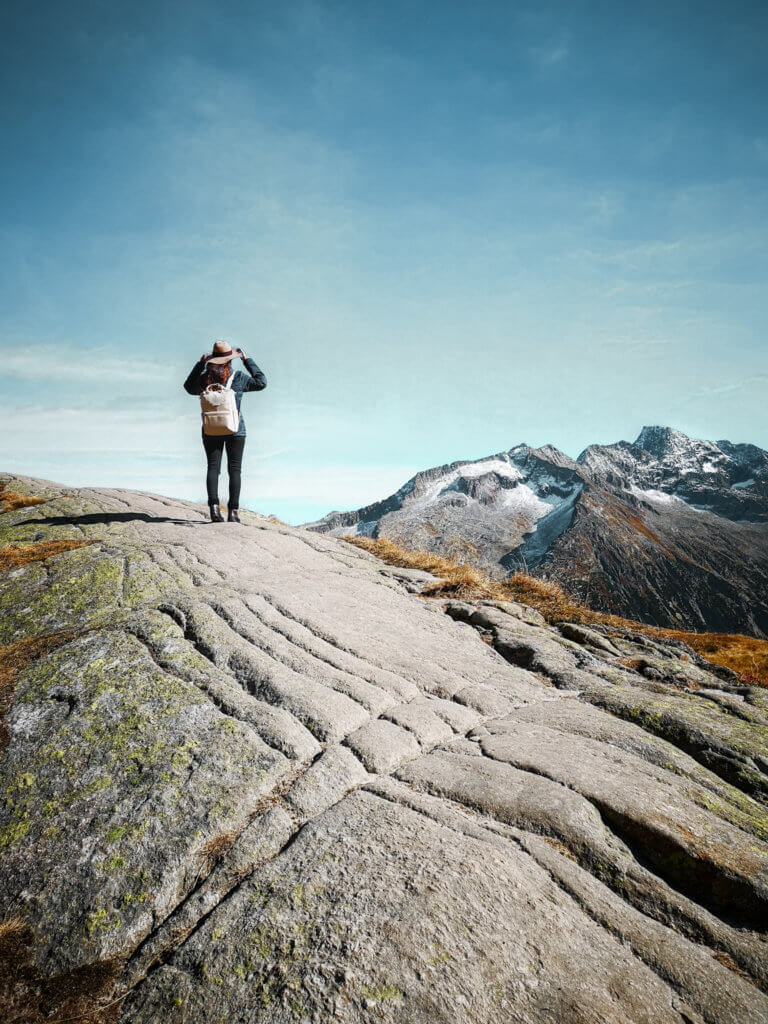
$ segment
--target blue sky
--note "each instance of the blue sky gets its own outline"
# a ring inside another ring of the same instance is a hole
[[[573,456],[589,443],[633,439],[645,423],[665,423],[700,437],[767,444],[768,150],[766,4],[546,2],[218,2],[26,2],[0,14],[0,87],[3,275],[0,284],[0,430],[3,438],[1,468],[79,484],[137,487],[200,500],[204,495],[198,407],[180,388],[193,362],[219,336],[245,348],[266,372],[268,389],[243,399],[248,431],[243,504],[297,522],[382,498],[423,467],[529,444],[553,443]]]

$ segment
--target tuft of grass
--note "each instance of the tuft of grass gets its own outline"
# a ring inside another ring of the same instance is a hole
[[[555,623],[564,621],[586,624],[597,621],[599,615],[578,602],[569,595],[558,584],[537,578],[522,572],[516,572],[506,584],[508,598],[535,608],[543,615],[548,622]]]
[[[88,1022],[92,1024],[116,1024],[122,998],[110,999],[120,968],[118,961],[98,961],[52,977],[40,977],[34,965],[34,933],[27,923],[17,916],[0,922],[0,1019],[17,1024],[62,1024],[75,1021]]]
[[[448,596],[502,600],[510,599],[504,588],[504,584],[493,581],[479,569],[465,563],[458,563],[446,557],[423,551],[410,551],[386,538],[371,538],[345,535],[340,539],[369,552],[388,564],[427,571],[440,578],[438,582],[428,586],[421,592],[430,596]]]
[[[19,914],[0,921],[0,957],[7,962],[17,962],[24,957],[31,938],[31,930]]]
[[[48,500],[37,496],[24,495],[14,492],[10,492],[3,489],[0,492],[0,514],[15,511],[22,508],[43,504]]]
[[[83,547],[93,543],[93,541],[71,540],[50,540],[33,543],[13,544],[0,548],[0,572],[9,571],[35,561],[41,561],[61,553]]]
[[[732,957],[726,951],[717,951],[712,954],[715,960],[745,980],[753,983],[753,979],[749,974],[736,964]]]
[[[210,872],[213,868],[229,851],[238,837],[238,833],[234,830],[230,830],[213,837],[205,846],[203,850],[204,862],[204,869],[206,874]]]
[[[557,584],[519,572],[504,580],[493,580],[477,568],[428,552],[408,550],[386,538],[343,536],[343,540],[380,558],[388,564],[425,570],[441,578],[439,582],[423,588],[422,596],[513,601],[527,605],[539,611],[549,623],[574,622],[634,630],[659,639],[672,639],[683,643],[714,665],[730,669],[738,674],[746,685],[768,687],[768,641],[737,634],[698,633],[653,626],[607,613],[595,611],[576,601]]]
[[[709,661],[737,672],[745,683],[756,686],[768,686],[768,641],[737,634],[703,633],[692,633],[676,630],[659,630],[662,636],[681,641]]]

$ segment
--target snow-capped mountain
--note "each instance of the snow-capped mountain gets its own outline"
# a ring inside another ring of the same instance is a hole
[[[644,427],[634,444],[623,442],[609,446],[590,446],[577,459],[595,482],[625,486],[627,482],[652,499],[656,492],[681,499],[693,508],[710,511],[732,520],[768,521],[768,453],[753,445],[703,441],[689,438],[681,432],[666,427]]]
[[[574,461],[549,445],[535,450],[524,444],[483,459],[453,463],[420,472],[389,498],[352,512],[334,512],[307,527],[321,532],[385,536],[409,548],[434,551],[477,564],[493,575],[504,575],[521,568],[555,579],[594,607],[668,626],[768,634],[768,453],[752,445],[696,440],[668,427],[644,427],[636,441],[590,446]]]

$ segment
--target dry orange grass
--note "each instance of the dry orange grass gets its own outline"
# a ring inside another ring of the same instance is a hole
[[[709,661],[730,668],[740,674],[744,681],[753,685],[768,686],[768,641],[737,634],[702,633],[691,633],[675,630],[658,630],[661,635],[682,641]]]
[[[94,542],[90,541],[68,540],[52,540],[39,542],[22,544],[13,544],[0,548],[0,572],[12,570],[30,562],[41,561],[58,554],[85,546]]]
[[[24,945],[26,940],[29,936],[30,929],[20,916],[17,915],[0,921],[0,951],[7,956],[17,953],[20,947]]]
[[[24,495],[15,492],[11,492],[0,489],[0,513],[4,513],[14,511],[18,509],[28,507],[45,503],[48,499],[34,496]]]
[[[510,599],[529,605],[540,611],[550,623],[567,621],[581,623],[597,622],[598,615],[574,599],[557,584],[542,580],[522,572],[517,572],[510,577],[506,585]]]
[[[204,867],[206,874],[210,872],[215,865],[228,853],[239,835],[236,831],[232,830],[223,833],[212,838],[206,845],[203,850],[204,862]]]
[[[497,584],[476,568],[465,563],[458,563],[448,558],[428,552],[408,550],[385,538],[373,539],[364,537],[348,536],[342,539],[375,555],[388,564],[427,571],[441,578],[441,582],[426,588],[423,593],[433,596],[454,596],[502,600],[509,599],[501,584]]]
[[[746,683],[768,687],[768,641],[736,634],[698,633],[656,627],[606,613],[593,611],[572,598],[559,585],[519,572],[504,580],[493,580],[477,568],[427,552],[410,551],[385,538],[376,539],[350,536],[341,538],[375,555],[388,564],[426,570],[441,578],[441,582],[423,589],[424,596],[453,596],[466,598],[515,601],[536,608],[549,623],[571,622],[629,628],[652,636],[682,641],[714,665],[728,668],[739,674]]]
[[[34,965],[34,951],[35,935],[29,925],[17,916],[0,922],[0,1020],[20,1024],[68,1024],[75,1021],[92,1024],[116,1024],[122,998],[111,998],[120,967],[117,961],[98,961],[53,977],[40,977]]]

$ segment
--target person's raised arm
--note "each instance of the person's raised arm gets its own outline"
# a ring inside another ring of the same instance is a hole
[[[257,365],[254,360],[249,357],[240,349],[238,349],[241,358],[247,370],[250,375],[250,379],[246,382],[245,391],[259,391],[264,389],[267,385],[266,379],[263,373]]]
[[[203,373],[206,362],[206,357],[204,354],[195,365],[184,383],[183,387],[189,394],[196,395],[201,395],[203,388]]]

